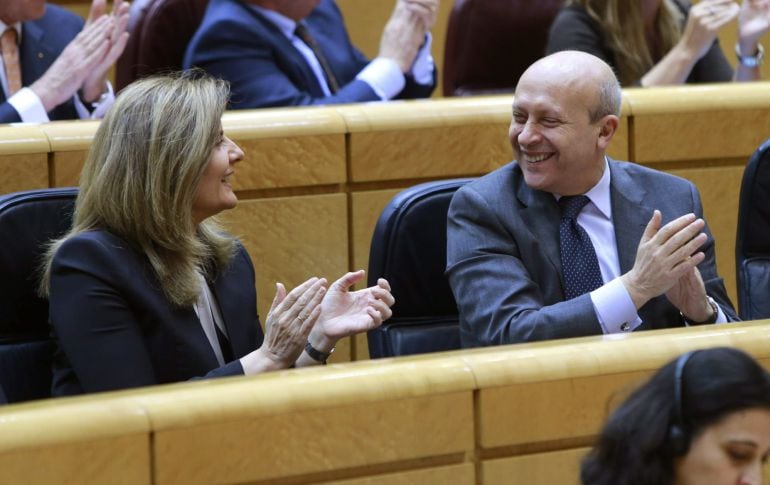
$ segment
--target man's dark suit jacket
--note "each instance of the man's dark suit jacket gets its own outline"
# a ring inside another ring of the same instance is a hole
[[[338,6],[331,0],[323,0],[304,21],[327,58],[331,68],[341,87],[337,94],[326,97],[312,70],[302,55],[273,23],[240,0],[211,0],[202,23],[188,46],[184,62],[184,68],[196,66],[230,82],[232,91],[231,107],[237,109],[302,105],[335,104],[368,101],[375,101],[380,99],[369,85],[354,78],[370,62],[351,44]],[[428,97],[436,85],[418,85],[407,75],[406,84],[398,98]]]
[[[601,334],[601,329],[589,293],[565,302],[559,247],[560,211],[554,195],[527,187],[520,167],[513,162],[461,188],[452,199],[448,219],[447,275],[460,310],[461,342],[464,347],[484,346]],[[697,189],[689,181],[631,163],[610,160],[612,213],[621,274],[628,272],[633,266],[638,246],[645,228],[655,209],[661,210],[664,223],[691,212],[702,218],[702,207]],[[717,276],[713,236],[706,227],[708,239],[701,249],[706,257],[699,267],[708,295],[715,299],[729,320],[738,320],[721,279]],[[642,323],[637,330],[682,326],[683,322],[678,311],[663,295],[651,300],[638,311]]]
[[[36,81],[43,75],[73,38],[82,30],[83,22],[80,17],[58,6],[47,4],[45,14],[41,19],[22,23],[22,36],[19,48],[19,56],[22,73],[22,85],[28,87]],[[78,115],[72,99],[58,106],[48,113],[49,119],[54,120],[79,119]],[[20,122],[21,118],[14,108],[7,102],[4,92],[0,88],[0,123]]]
[[[235,360],[220,367],[193,307],[178,307],[168,301],[161,290],[148,260],[144,254],[133,249],[123,240],[106,231],[89,231],[71,238],[60,247],[53,260],[50,295],[50,321],[59,346],[54,361],[53,395],[58,396],[175,382],[201,377],[214,377],[243,374],[243,368],[237,359],[260,347],[263,337],[257,314],[254,271],[247,253],[240,246],[229,266],[215,276],[210,286],[219,304]]]

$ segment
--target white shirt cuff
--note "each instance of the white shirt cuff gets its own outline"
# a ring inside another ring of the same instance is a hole
[[[110,82],[107,82],[107,89],[96,102],[91,103],[92,110],[89,110],[83,103],[78,95],[73,96],[73,99],[75,107],[80,119],[99,119],[103,118],[107,111],[112,105],[115,99],[114,91]]]
[[[716,304],[718,313],[717,314],[717,318],[715,322],[716,324],[723,323],[727,323],[728,321],[726,316],[722,310],[720,304]]]
[[[23,122],[28,123],[42,123],[50,121],[43,105],[38,95],[28,87],[24,87],[8,99],[8,103],[16,110]]]
[[[620,278],[618,277],[590,293],[590,296],[599,321],[605,334],[612,333],[621,333],[631,332],[640,325],[642,321],[637,312],[634,304]]]
[[[434,62],[431,53],[432,37],[430,33],[427,33],[425,40],[413,64],[410,72],[416,83],[423,85],[428,85],[433,82]]]
[[[396,96],[405,87],[405,78],[398,65],[394,60],[380,57],[377,57],[368,64],[355,78],[368,84],[382,100],[389,100]]]

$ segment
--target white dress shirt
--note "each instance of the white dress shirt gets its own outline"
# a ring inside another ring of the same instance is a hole
[[[198,278],[201,284],[201,292],[198,299],[193,307],[220,366],[225,365],[222,349],[217,335],[215,326],[219,328],[223,335],[228,336],[221,313],[215,297],[211,291],[204,277],[198,272]]]
[[[628,292],[621,280],[618,252],[612,215],[610,188],[611,175],[608,163],[605,159],[604,172],[599,182],[584,194],[591,200],[577,216],[577,222],[587,233],[595,249],[604,284],[589,294],[604,334],[630,332],[640,325],[642,321]],[[717,324],[728,321],[722,311],[718,306]]]
[[[396,96],[405,87],[405,78],[398,64],[392,59],[377,57],[358,73],[356,79],[363,81],[371,87],[381,100],[389,100]],[[251,4],[249,6],[264,16],[273,23],[302,55],[312,70],[326,96],[330,96],[331,92],[322,68],[312,50],[298,37],[294,33],[296,26],[295,21],[275,11]],[[417,83],[425,85],[430,84],[433,79],[434,62],[430,52],[432,41],[432,36],[428,32],[425,42],[420,49],[410,72]]]

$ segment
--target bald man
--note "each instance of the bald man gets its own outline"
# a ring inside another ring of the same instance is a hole
[[[461,188],[452,199],[448,221],[447,275],[460,310],[461,340],[463,347],[472,347],[738,320],[716,270],[714,241],[703,218],[700,197],[694,185],[683,179],[634,164],[611,160],[605,153],[618,127],[621,96],[619,84],[610,67],[598,58],[582,52],[565,51],[540,59],[523,74],[516,89],[509,137],[517,160]]]

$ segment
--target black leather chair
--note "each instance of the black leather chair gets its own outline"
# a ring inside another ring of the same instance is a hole
[[[53,347],[48,324],[48,302],[37,296],[38,272],[42,255],[49,241],[64,234],[71,225],[72,215],[77,188],[56,189],[43,189],[0,196],[0,385],[9,403],[49,397],[51,387],[51,363]]]
[[[549,29],[564,0],[455,0],[448,24],[445,43],[442,76],[444,96],[502,93],[512,93],[521,75],[527,67],[545,54]]]
[[[739,314],[742,319],[747,320],[770,318],[770,138],[758,148],[750,158],[743,175],[740,195],[736,247],[736,272],[738,285]]]
[[[370,285],[374,285],[379,277],[384,277],[390,282],[396,301],[392,317],[380,327],[367,333],[370,357],[375,358],[460,349],[458,314],[456,303],[444,273],[446,262],[446,222],[449,203],[456,190],[473,179],[455,179],[424,183],[402,191],[392,199],[384,209],[376,225],[370,250],[368,276]]]

